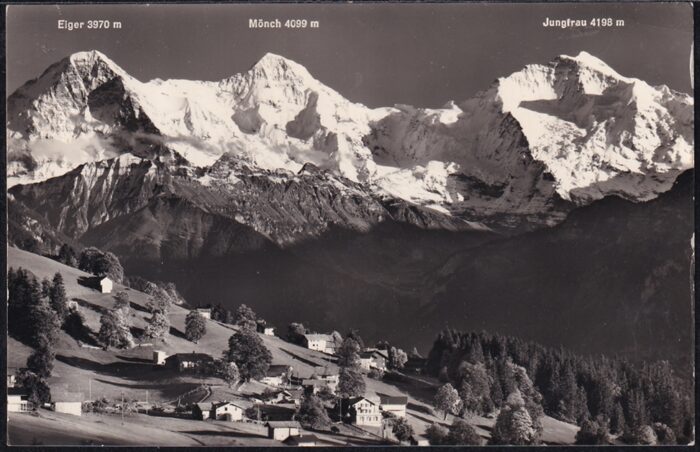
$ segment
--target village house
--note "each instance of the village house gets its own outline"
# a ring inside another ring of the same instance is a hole
[[[304,391],[308,394],[316,394],[324,388],[329,386],[326,381],[318,378],[315,379],[306,379],[302,380],[301,385]]]
[[[287,365],[270,365],[265,376],[260,381],[265,384],[272,386],[277,387],[283,386],[289,382],[289,377],[292,372],[292,367]]]
[[[312,434],[306,434],[298,436],[291,436],[282,442],[289,446],[300,447],[315,447],[318,443],[320,441],[319,438]]]
[[[411,371],[418,373],[422,373],[425,367],[427,359],[425,358],[414,356],[409,356],[407,361],[404,366],[404,370]]]
[[[351,423],[360,426],[381,427],[383,417],[380,411],[380,402],[373,397],[358,397],[345,400],[347,417],[348,415]]]
[[[194,404],[193,408],[192,413],[193,418],[199,420],[205,420],[210,418],[212,409],[212,403],[207,402],[198,403]]]
[[[339,374],[331,372],[328,368],[322,367],[319,366],[310,371],[306,371],[302,372],[296,371],[290,374],[289,380],[290,384],[298,386],[303,386],[305,381],[314,380],[322,380],[330,388],[332,392],[335,392],[339,381]],[[319,383],[310,383],[313,384],[318,384],[322,387]]]
[[[332,373],[325,368],[323,372],[317,377],[326,382],[327,386],[328,386],[334,394],[336,390],[339,382],[339,373]]]
[[[29,412],[34,408],[32,403],[28,401],[28,397],[27,393],[23,390],[19,388],[8,388],[7,393],[7,412]]]
[[[166,364],[166,360],[168,356],[166,352],[161,350],[154,350],[153,353],[153,364],[154,364],[158,366],[163,366]]]
[[[293,390],[284,390],[277,393],[270,403],[278,403],[293,404],[297,406],[300,405],[303,392],[302,390]]]
[[[275,330],[275,328],[262,323],[258,323],[257,326],[257,332],[261,333],[268,336],[274,336]]]
[[[203,318],[207,319],[211,319],[211,309],[209,308],[197,308],[196,310]]]
[[[279,441],[283,441],[292,436],[299,436],[300,434],[301,427],[299,423],[295,421],[270,421],[265,424],[268,429],[268,438],[274,439]]]
[[[64,413],[78,416],[82,416],[82,395],[75,393],[60,393],[56,395],[52,395],[52,410],[58,413]]]
[[[299,389],[282,389],[268,395],[264,399],[266,400],[251,399],[254,400],[259,400],[255,403],[259,403],[261,404],[265,403],[272,404],[291,404],[300,405],[301,398],[303,394],[303,391]]]
[[[380,395],[380,409],[384,412],[391,413],[397,417],[406,417],[406,410],[408,399],[406,396],[396,396]]]
[[[179,353],[166,357],[166,366],[177,368],[180,372],[189,371],[194,371],[213,362],[214,360],[212,356],[204,353],[197,353],[194,352],[190,353]]]
[[[375,350],[367,350],[360,353],[360,367],[365,370],[368,371],[372,369],[376,369],[386,371],[387,367],[386,368],[387,359],[382,352],[382,351],[374,349]]]
[[[216,420],[235,421],[241,421],[243,418],[244,408],[232,402],[222,401],[223,402],[214,403],[212,406],[210,416],[211,418]]]
[[[99,280],[99,284],[101,293],[106,294],[111,293],[113,289],[113,281],[109,278],[105,276],[106,277],[101,277]]]
[[[323,352],[329,354],[335,354],[335,342],[333,336],[326,334],[305,334],[303,343],[305,347],[309,349]]]
[[[279,403],[275,404],[260,404],[256,405],[257,410],[261,420],[268,421],[294,421],[297,414],[298,404],[292,403]]]

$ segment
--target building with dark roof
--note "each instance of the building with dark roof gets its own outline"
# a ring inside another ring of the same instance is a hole
[[[404,396],[391,396],[382,394],[380,397],[380,409],[384,412],[391,413],[398,417],[406,417],[406,409],[408,402],[408,397]]]
[[[297,436],[291,436],[283,441],[286,445],[298,447],[314,447],[319,443],[320,439],[316,436],[312,434],[305,434]]]
[[[268,429],[268,437],[279,441],[283,441],[287,439],[291,436],[300,436],[301,427],[299,423],[295,421],[268,421],[265,425]]]
[[[180,372],[189,371],[194,371],[202,367],[214,362],[214,358],[210,355],[203,353],[197,353],[193,352],[191,353],[179,353],[168,356],[165,361],[167,366],[177,368]]]

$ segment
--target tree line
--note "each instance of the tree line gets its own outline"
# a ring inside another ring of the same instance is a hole
[[[482,332],[460,332],[450,328],[439,333],[427,358],[426,372],[438,377],[455,392],[440,388],[443,393],[450,392],[452,397],[442,397],[440,403],[443,408],[460,416],[472,414],[484,415],[499,409],[508,412],[512,423],[526,423],[522,412],[515,416],[520,407],[526,408],[535,436],[523,435],[520,441],[525,444],[537,443],[541,427],[536,419],[543,413],[560,420],[582,426],[576,441],[582,444],[605,444],[617,438],[629,444],[686,444],[693,439],[694,413],[693,382],[677,375],[667,361],[634,364],[624,359],[604,357],[585,357],[560,348],[551,348],[517,338]],[[499,433],[509,435],[495,427],[493,435],[497,443]]]

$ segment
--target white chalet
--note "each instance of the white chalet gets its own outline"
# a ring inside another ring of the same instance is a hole
[[[196,310],[203,318],[207,319],[211,319],[211,309],[207,308],[197,308]]]
[[[383,417],[380,408],[380,402],[371,397],[358,397],[347,400],[348,413],[351,417],[352,423],[359,426],[366,426],[381,427]]]
[[[113,286],[113,282],[110,278],[106,277],[102,277],[99,279],[100,289],[101,293],[105,294],[110,293],[112,292]]]
[[[385,412],[391,413],[398,417],[406,417],[406,410],[408,399],[406,396],[396,396],[380,395],[380,409]]]
[[[27,412],[33,410],[33,404],[28,401],[28,396],[25,392],[18,388],[8,388],[7,395],[7,412]]]
[[[306,347],[311,350],[319,351],[330,354],[335,354],[335,342],[332,335],[326,334],[304,334],[304,343]]]
[[[215,403],[212,405],[210,418],[218,420],[233,421],[241,421],[243,418],[244,408],[236,404],[229,402],[224,401],[224,402]]]

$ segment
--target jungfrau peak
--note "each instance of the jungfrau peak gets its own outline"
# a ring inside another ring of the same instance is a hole
[[[26,83],[8,98],[8,185],[32,183],[63,174],[83,163],[109,159],[129,152],[145,159],[169,155],[195,182],[210,183],[217,173],[206,170],[224,155],[252,168],[295,175],[308,163],[367,188],[379,198],[397,198],[467,220],[516,225],[523,223],[552,224],[561,220],[569,209],[611,194],[637,201],[648,200],[669,189],[679,173],[693,167],[693,97],[618,74],[601,60],[585,52],[573,57],[562,55],[545,65],[535,64],[495,81],[490,88],[463,102],[450,102],[440,109],[417,108],[405,105],[373,109],[350,101],[314,78],[303,66],[278,55],[266,54],[248,71],[217,82],[166,80],[138,81],[99,51],[77,53],[49,67],[38,79]]]

